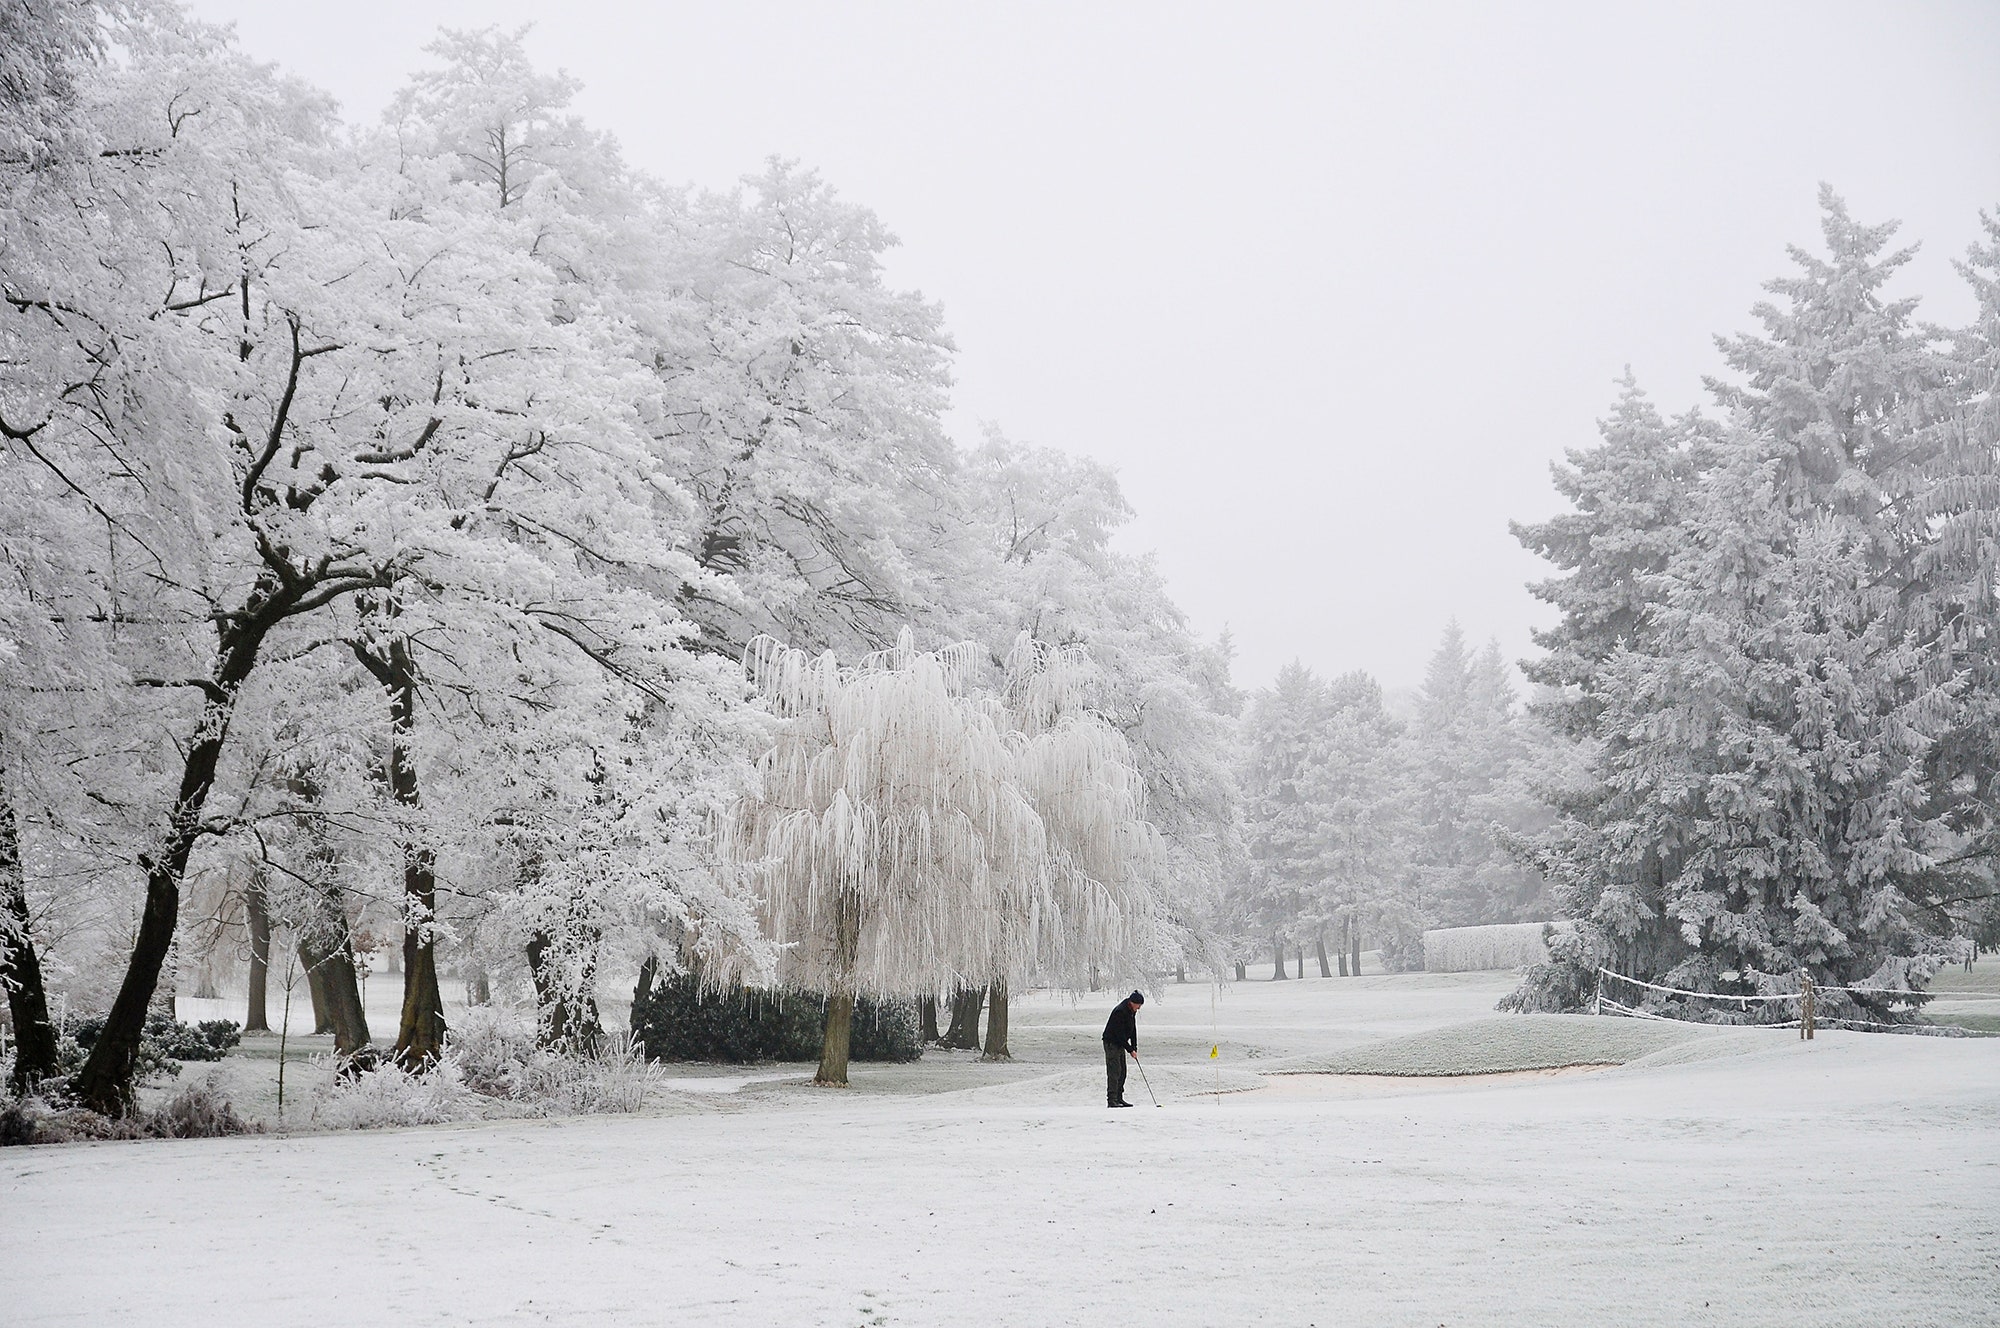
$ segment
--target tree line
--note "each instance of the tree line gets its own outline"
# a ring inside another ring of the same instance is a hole
[[[576,83],[533,67],[516,32],[445,32],[377,125],[345,124],[324,95],[255,62],[171,3],[75,3],[8,8],[0,144],[0,894],[18,1083],[51,1070],[50,987],[110,1013],[72,1089],[98,1111],[127,1106],[144,1017],[181,971],[243,951],[261,978],[296,955],[322,998],[341,1053],[362,1068],[374,1042],[358,992],[368,945],[394,944],[406,991],[390,1056],[421,1067],[444,1045],[444,979],[530,990],[552,1040],[589,1035],[598,973],[615,964],[774,982],[784,975],[771,881],[719,854],[722,831],[768,788],[784,718],[753,643],[844,661],[968,648],[980,663],[966,696],[1000,697],[1011,657],[1090,661],[1076,723],[1102,725],[1095,756],[1130,771],[1149,837],[1142,930],[1105,940],[1102,962],[1169,964],[1199,940],[1232,830],[1225,657],[1193,636],[1149,565],[1110,545],[1128,510],[1108,470],[992,435],[968,450],[943,431],[952,347],[937,306],[884,280],[887,229],[808,170],[777,160],[727,194],[672,188],[637,171],[571,109]],[[973,962],[953,938],[921,970],[940,987],[1030,979],[1037,956],[1025,941]],[[1064,848],[1063,870],[1087,874],[1086,834]]]

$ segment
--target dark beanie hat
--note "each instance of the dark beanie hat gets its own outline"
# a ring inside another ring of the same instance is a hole
[[[1145,996],[1140,992],[1135,990],[1127,998],[1129,1002],[1141,1005],[1145,1004]]]

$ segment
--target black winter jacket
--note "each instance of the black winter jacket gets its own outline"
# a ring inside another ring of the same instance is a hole
[[[1106,1044],[1118,1047],[1127,1051],[1137,1052],[1135,1013],[1128,1001],[1122,1001],[1111,1013],[1101,1038]]]

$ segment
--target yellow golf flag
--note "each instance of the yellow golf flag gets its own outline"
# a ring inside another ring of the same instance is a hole
[[[1219,1057],[1219,1044],[1212,1046],[1210,1056],[1211,1060]]]

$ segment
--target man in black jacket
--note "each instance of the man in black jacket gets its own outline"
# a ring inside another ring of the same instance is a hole
[[[1114,1108],[1133,1106],[1125,1100],[1123,1092],[1127,1074],[1125,1055],[1137,1060],[1136,1025],[1135,1016],[1145,999],[1142,993],[1135,990],[1111,1012],[1102,1036],[1106,1059],[1108,1106]]]

